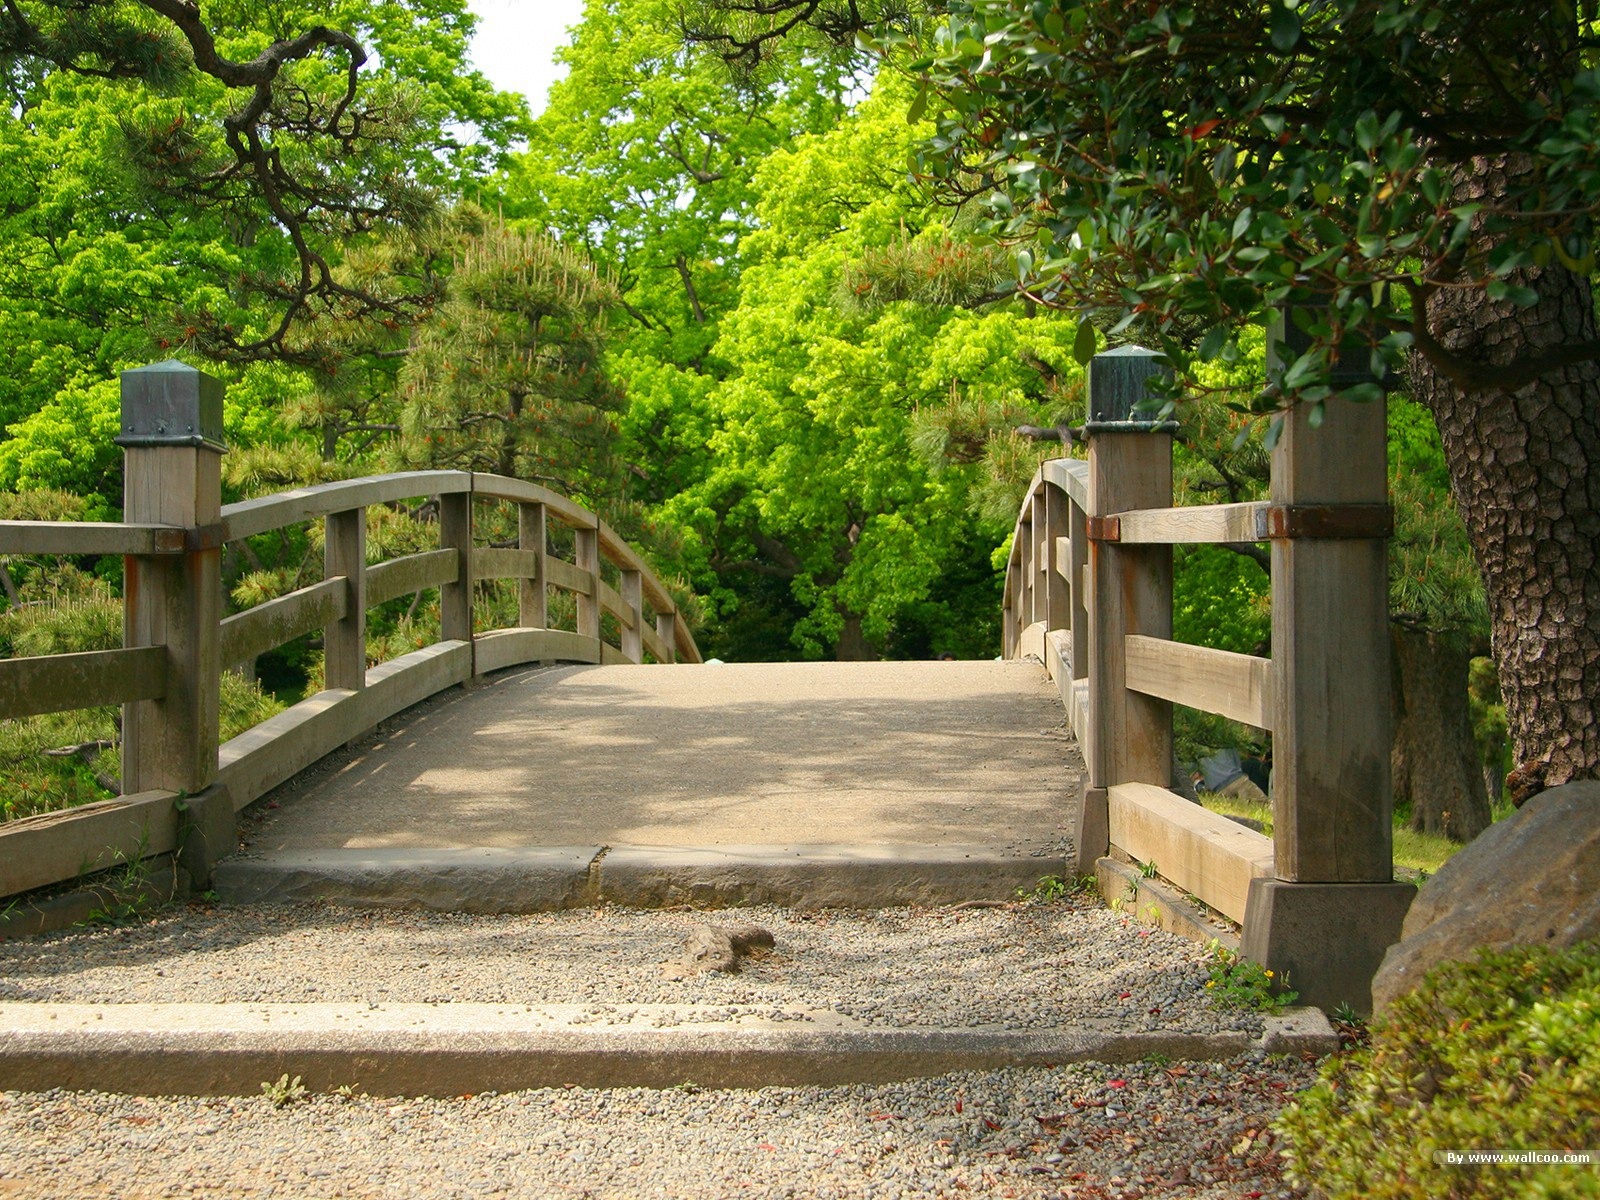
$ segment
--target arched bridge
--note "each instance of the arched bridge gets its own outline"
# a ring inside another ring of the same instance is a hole
[[[1152,356],[1114,351],[1091,364],[1088,459],[1044,462],[1019,515],[1005,591],[1005,662],[705,665],[669,590],[601,519],[553,491],[501,476],[436,470],[353,480],[224,506],[220,502],[221,386],[174,362],[124,375],[125,522],[0,522],[0,554],[125,555],[126,644],[120,650],[0,661],[0,719],[88,706],[122,705],[124,793],[117,799],[0,825],[0,896],[23,896],[141,856],[166,856],[236,900],[299,896],[510,911],[588,903],[906,903],[1007,895],[1050,874],[1098,875],[1103,893],[1194,933],[1242,925],[1245,952],[1291,975],[1311,1002],[1367,1004],[1366,986],[1410,899],[1390,863],[1385,693],[1383,406],[1332,405],[1320,431],[1291,415],[1275,452],[1270,501],[1172,509],[1171,428],[1138,417]],[[1256,658],[1172,642],[1172,544],[1268,541],[1273,557],[1273,658]],[[1209,709],[1271,731],[1276,739],[1275,833],[1267,839],[1170,793],[1172,702]],[[218,746],[221,673],[319,630],[327,663],[321,691]],[[324,546],[322,579],[246,611],[224,616],[220,561],[228,543],[302,525]],[[369,667],[365,616],[374,605],[437,588],[440,640]],[[368,509],[423,502],[437,512],[438,548],[369,564]],[[483,580],[517,580],[516,625],[474,629],[473,590]],[[483,544],[487,515],[516,545]]]

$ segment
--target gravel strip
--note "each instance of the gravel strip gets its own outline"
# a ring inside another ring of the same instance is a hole
[[[436,1101],[318,1095],[277,1109],[267,1099],[156,1099],[88,1093],[0,1093],[0,1196],[145,1200],[156,1197],[342,1198],[593,1197],[750,1197],[921,1198],[925,1197],[1226,1198],[1297,1195],[1281,1180],[1277,1144],[1267,1127],[1287,1094],[1311,1082],[1311,1065],[1253,1055],[1223,1063],[1096,1065],[956,1074],[889,1086],[736,1091],[544,1090]]]
[[[0,944],[0,1000],[94,1002],[406,1002],[589,1003],[598,1008],[644,1004],[698,1004],[767,1011],[826,1007],[875,1028],[950,1027],[1020,1031],[1064,1028],[1090,1019],[1113,1020],[1126,1031],[1262,1032],[1259,1013],[1219,1011],[1207,1002],[1203,948],[1085,901],[1019,904],[1001,908],[799,912],[774,908],[745,908],[719,913],[602,909],[516,916],[488,916],[289,906],[175,910],[136,925],[83,930]],[[747,960],[741,972],[667,980],[660,964],[679,955],[683,939],[698,923],[757,922],[776,935],[776,951]]]

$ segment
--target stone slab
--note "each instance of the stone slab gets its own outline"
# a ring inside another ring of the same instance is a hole
[[[361,907],[410,908],[481,913],[522,913],[558,910],[592,902],[591,865],[603,850],[599,845],[514,848],[391,848],[283,851],[256,858],[233,858],[215,866],[212,884],[220,899],[229,903],[286,903],[312,900]]]
[[[653,1005],[606,1013],[594,1006],[267,1004],[156,1004],[95,1005],[0,1003],[0,1090],[91,1089],[153,1095],[251,1095],[286,1073],[316,1092],[350,1084],[375,1095],[447,1095],[551,1086],[742,1087],[879,1083],[957,1071],[1081,1061],[1132,1062],[1160,1053],[1172,1059],[1211,1060],[1233,1057],[1252,1046],[1245,1034],[1119,1033],[1100,1024],[1038,1034],[938,1028],[885,1029],[860,1026],[826,1010],[788,1014],[782,1020],[741,1013],[715,1021],[693,1006]]]
[[[1065,865],[1062,856],[1019,856],[976,845],[822,845],[666,847],[631,846],[610,848],[598,865],[598,899],[639,909],[685,904],[707,907],[766,904],[809,909],[833,907],[876,908],[904,905],[938,905],[974,899],[1006,900],[1034,887],[1041,877],[1062,874]]]
[[[1321,1009],[1307,1006],[1286,1009],[1266,1017],[1261,1047],[1268,1054],[1311,1054],[1321,1057],[1338,1051],[1340,1043],[1338,1035]]]

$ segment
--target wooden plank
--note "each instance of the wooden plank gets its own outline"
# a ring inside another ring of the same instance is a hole
[[[643,604],[643,571],[625,568],[621,573],[620,584],[621,599],[627,611],[624,618],[620,649],[631,663],[643,663],[643,635],[644,631]]]
[[[222,616],[221,545],[173,557],[129,558],[125,577],[124,646],[131,647],[163,646],[166,658],[166,685],[161,698],[132,701],[124,705],[121,773],[124,790],[135,792],[159,789],[196,794],[214,782],[219,731],[220,627]],[[124,509],[131,522],[198,528],[217,525],[220,519],[220,452],[206,445],[128,445],[124,455]]]
[[[147,646],[136,648],[29,657],[0,660],[0,720],[48,713],[162,698],[166,692],[168,663],[164,646]]]
[[[236,812],[333,750],[371,730],[381,721],[442,690],[468,680],[472,674],[472,647],[463,641],[440,642],[369,669],[364,690],[334,689],[320,692],[223,744],[219,753],[218,780],[229,788]]]
[[[658,623],[657,628],[653,629],[646,625],[641,628],[642,649],[646,652],[659,664],[670,664],[674,661],[670,644],[660,635],[663,624],[668,631],[671,627],[671,617],[664,615],[657,618]]]
[[[0,897],[64,882],[147,855],[167,853],[177,848],[178,819],[174,804],[176,793],[162,790],[129,795],[0,824]]]
[[[526,504],[546,505],[549,515],[562,524],[572,528],[593,528],[596,520],[595,515],[577,503],[558,493],[531,482],[488,473],[476,473],[472,476],[474,493],[481,498],[505,500]]]
[[[1268,536],[1268,514],[1270,502],[1256,502],[1123,511],[1115,514],[1120,524],[1120,541],[1124,544],[1195,544],[1244,543],[1265,540]]]
[[[406,556],[368,567],[366,574],[366,603],[371,607],[427,588],[455,582],[459,567],[459,556],[453,549],[440,549]]]
[[[366,509],[354,509],[328,513],[324,523],[324,577],[326,582],[341,582],[345,591],[343,611],[329,620],[324,629],[324,678],[326,688],[360,690],[364,685],[367,665],[366,644]]]
[[[602,642],[600,659],[601,665],[631,665],[621,650],[606,643]]]
[[[343,577],[319,582],[222,619],[220,660],[225,667],[236,666],[341,618],[346,610],[350,592]]]
[[[1071,583],[1071,604],[1070,617],[1072,674],[1075,680],[1087,679],[1088,670],[1090,625],[1088,609],[1090,593],[1088,563],[1088,543],[1084,509],[1074,500],[1068,511],[1068,532],[1069,552],[1064,559],[1064,571]]]
[[[1094,596],[1089,609],[1090,736],[1085,751],[1092,789],[1119,783],[1165,784],[1171,780],[1171,703],[1126,688],[1124,636],[1131,633],[1170,639],[1172,554],[1168,546],[1129,546],[1090,540],[1087,554]],[[1168,433],[1148,431],[1107,431],[1090,433],[1089,517],[1169,503],[1172,495],[1172,436]]]
[[[604,586],[600,574],[599,536],[597,528],[574,530],[575,562],[588,586],[587,590],[577,591],[576,631],[584,636],[598,639],[601,634],[601,616],[600,589]]]
[[[1068,458],[1048,460],[1041,467],[1040,476],[1064,491],[1080,509],[1088,509],[1089,466],[1086,461]]]
[[[1207,712],[1212,712],[1269,732],[1277,715],[1270,659],[1132,634],[1124,636],[1126,686],[1136,691]]]
[[[627,628],[629,624],[634,618],[631,608],[621,593],[607,584],[603,580],[598,583],[598,599],[601,610],[615,616],[623,628]]]
[[[548,592],[545,567],[548,557],[548,521],[546,504],[540,503],[519,503],[518,517],[519,527],[519,548],[534,555],[534,570],[519,580],[519,624],[526,628],[544,628],[548,626]]]
[[[1389,882],[1392,878],[1391,718],[1386,545],[1383,538],[1361,539],[1278,539],[1271,542],[1273,644],[1279,711],[1274,728],[1274,829],[1279,879],[1304,882]],[[1385,404],[1329,400],[1320,426],[1312,429],[1306,405],[1290,412],[1272,458],[1271,499],[1283,505],[1376,504],[1387,499]]]
[[[1155,785],[1132,783],[1112,786],[1108,792],[1110,843],[1141,863],[1152,864],[1160,875],[1232,919],[1242,923],[1251,879],[1273,877],[1272,840]]]
[[[598,663],[602,654],[597,640],[585,638],[571,631],[544,629],[520,629],[493,630],[475,638],[475,671],[479,674],[532,662],[559,662]]]
[[[416,471],[373,476],[298,489],[223,506],[221,510],[226,540],[232,541],[340,511],[429,496],[470,493],[473,479],[472,473],[457,471]]]
[[[534,577],[538,570],[538,555],[534,551],[515,548],[498,548],[476,547],[472,553],[472,570],[474,579],[524,579]]]
[[[0,520],[0,555],[150,555],[183,553],[185,530],[168,526],[105,522],[25,521]]]
[[[472,498],[470,491],[440,496],[440,549],[454,552],[457,556],[457,574],[455,579],[440,586],[441,640],[470,642],[473,634],[472,587],[473,525]]]
[[[1070,628],[1071,622],[1071,603],[1070,588],[1063,569],[1070,561],[1068,532],[1070,503],[1068,495],[1058,488],[1050,487],[1044,491],[1044,534],[1041,550],[1044,560],[1044,573],[1040,583],[1045,592],[1045,621],[1051,630]]]
[[[676,662],[699,663],[703,661],[701,653],[691,631],[682,616],[681,612],[673,612],[674,632],[673,643]]]
[[[549,557],[545,563],[548,580],[551,585],[579,595],[591,595],[593,590],[593,579],[586,571],[562,559]]]

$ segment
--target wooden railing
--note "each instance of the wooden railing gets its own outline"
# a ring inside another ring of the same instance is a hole
[[[1054,678],[1088,766],[1076,803],[1076,870],[1092,875],[1100,858],[1117,853],[1140,863],[1243,926],[1243,952],[1282,973],[1312,1002],[1370,1004],[1365,990],[1386,946],[1396,938],[1412,889],[1393,882],[1386,542],[1393,521],[1386,500],[1385,405],[1330,400],[1317,429],[1305,408],[1287,414],[1272,457],[1269,501],[1172,508],[1172,426],[1138,418],[1156,356],[1131,348],[1096,356],[1090,366],[1087,461],[1060,459],[1043,463],[1018,516],[1005,585],[1003,637],[1006,657],[1038,656]],[[1172,641],[1173,544],[1261,542],[1271,546],[1271,659]],[[1227,716],[1272,734],[1274,835],[1269,839],[1171,792],[1173,703]]]
[[[188,849],[190,871],[200,877],[231,847],[234,813],[327,753],[426,697],[491,671],[527,662],[623,663],[700,661],[699,651],[669,592],[634,551],[594,513],[545,488],[502,476],[454,471],[420,471],[351,480],[220,506],[220,386],[182,364],[163,364],[124,376],[125,523],[0,521],[0,554],[126,557],[124,649],[0,661],[0,720],[111,704],[123,706],[122,797],[0,825],[0,897],[54,884],[121,862]],[[324,689],[218,746],[220,673],[318,630],[324,638]],[[222,616],[221,548],[230,543],[319,519],[323,524],[324,578],[232,616]],[[378,604],[430,588],[438,588],[442,626],[438,642],[368,668],[365,617]],[[438,505],[439,548],[367,564],[367,508],[432,497]],[[518,626],[484,632],[473,631],[474,583],[495,578],[519,581]],[[474,501],[514,504],[518,515],[516,548],[484,547],[474,542]],[[550,589],[575,596],[575,628],[550,628]],[[574,562],[552,554],[551,525],[570,529]],[[616,645],[601,637],[608,624],[617,631]]]

